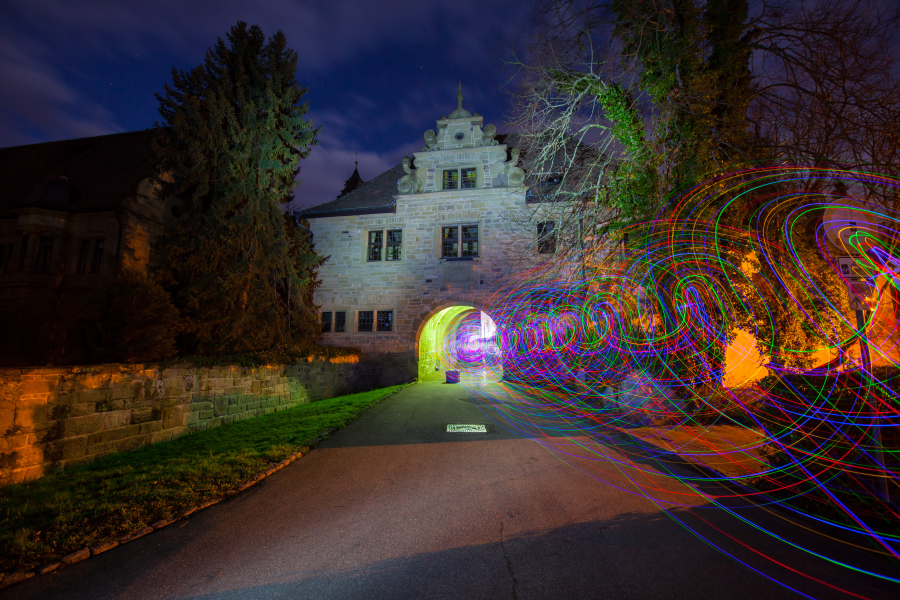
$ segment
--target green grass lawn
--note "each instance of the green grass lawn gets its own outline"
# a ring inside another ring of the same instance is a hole
[[[107,456],[91,463],[49,474],[35,481],[0,488],[0,572],[36,567],[84,547],[118,539],[160,520],[174,518],[186,509],[216,497],[261,473],[313,441],[330,428],[340,428],[403,385],[315,402],[180,437],[171,441]]]

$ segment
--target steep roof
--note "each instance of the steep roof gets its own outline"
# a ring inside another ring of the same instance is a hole
[[[122,199],[133,194],[140,181],[152,175],[149,157],[152,130],[140,131],[14,147],[0,148],[0,217],[12,216],[14,209],[32,206],[72,212],[87,212],[113,210]]]
[[[394,197],[397,193],[397,182],[405,174],[402,165],[397,165],[378,176],[332,201],[313,207],[299,211],[299,216],[306,218],[314,218],[330,216],[361,214],[394,213]]]

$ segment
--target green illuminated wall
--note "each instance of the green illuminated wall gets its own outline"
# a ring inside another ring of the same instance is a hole
[[[458,322],[460,316],[469,311],[477,310],[473,307],[460,305],[446,308],[434,315],[426,324],[419,338],[419,380],[435,375],[435,367],[448,359],[441,357],[443,340],[447,338]],[[441,375],[443,377],[443,366],[442,368]]]

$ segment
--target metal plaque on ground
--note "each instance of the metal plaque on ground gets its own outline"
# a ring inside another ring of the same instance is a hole
[[[487,433],[486,425],[481,424],[447,424],[447,433]]]

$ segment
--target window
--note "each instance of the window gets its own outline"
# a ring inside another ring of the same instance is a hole
[[[358,311],[358,325],[357,330],[361,332],[371,332],[373,329],[373,324],[374,316],[373,311]]]
[[[369,261],[382,261],[383,231],[370,231],[368,236],[367,259]]]
[[[105,239],[95,239],[94,242],[93,255],[90,270],[91,273],[98,273],[102,262]]]
[[[537,249],[540,254],[552,254],[556,252],[556,244],[555,223],[551,221],[537,223]]]
[[[469,189],[473,189],[477,187],[477,167],[469,167],[458,169],[444,169],[442,179],[442,190]]]
[[[393,319],[393,311],[378,311],[377,316],[377,331],[392,331]]]
[[[395,230],[379,231],[369,231],[367,240],[367,261],[372,262],[380,261],[383,259],[389,261],[397,261],[401,260],[402,254],[402,230],[396,228]]]
[[[458,178],[459,172],[455,169],[450,170],[444,170],[443,173],[442,190],[453,190],[458,189]]]
[[[453,257],[457,257],[459,248],[458,237],[458,226],[454,226],[450,227],[442,227],[441,246],[441,254],[442,258]]]
[[[87,271],[90,256],[91,240],[86,239],[81,241],[78,257],[78,261],[76,269],[76,273],[83,274]]]
[[[478,256],[478,225],[470,225],[468,226],[461,226],[462,250],[461,255],[464,257],[471,257]]]
[[[331,332],[332,324],[332,312],[328,311],[329,312],[322,312],[321,327],[321,332],[326,333]]]
[[[402,243],[402,230],[388,230],[387,232],[386,261],[396,261],[401,259]]]
[[[469,257],[475,257],[479,255],[478,238],[478,225],[456,225],[450,226],[442,227],[441,242],[441,258]]]
[[[29,238],[30,236],[26,234],[22,236],[21,241],[19,254],[18,261],[18,267],[20,270],[24,269],[27,253],[28,252]]]
[[[39,272],[49,272],[54,242],[54,238],[50,236],[41,236],[39,240],[37,256],[35,262],[35,270]]]
[[[346,320],[346,312],[344,311],[334,312],[334,332],[345,332]]]
[[[476,188],[477,184],[477,177],[476,168],[465,168],[461,169],[461,178],[462,189],[472,189]]]

